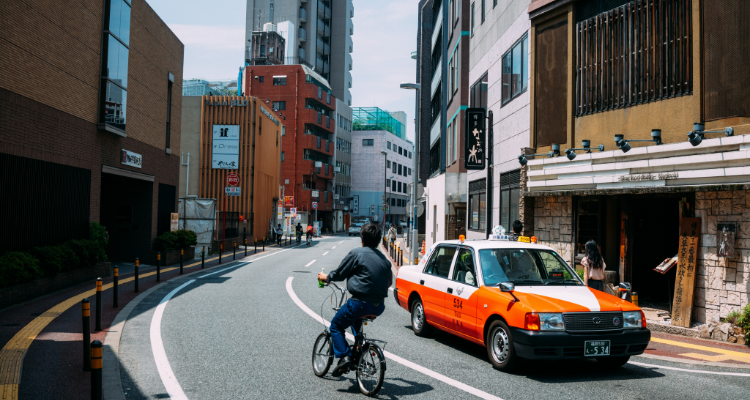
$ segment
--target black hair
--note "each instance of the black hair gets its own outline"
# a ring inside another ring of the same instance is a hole
[[[597,243],[593,240],[589,240],[585,245],[585,255],[588,260],[588,266],[594,269],[601,269],[603,266],[603,261],[600,252],[599,252]]]
[[[512,227],[513,231],[515,234],[519,234],[521,233],[523,229],[523,225],[520,220],[515,220]]]
[[[360,235],[362,241],[365,246],[372,248],[376,248],[378,245],[382,237],[382,233],[381,229],[378,225],[371,223],[365,225],[361,228]]]

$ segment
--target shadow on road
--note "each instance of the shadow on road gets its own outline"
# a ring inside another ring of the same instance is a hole
[[[433,386],[427,384],[406,380],[402,378],[389,378],[386,372],[386,377],[383,383],[383,385],[376,398],[383,399],[397,399],[401,396],[419,394],[434,390]],[[338,392],[346,393],[359,394],[360,392],[356,379],[356,377],[342,377],[341,379],[348,379],[352,385],[347,389],[339,389]]]

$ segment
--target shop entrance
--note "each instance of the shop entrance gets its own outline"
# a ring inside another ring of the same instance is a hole
[[[101,173],[101,199],[100,218],[101,224],[105,226],[109,234],[109,242],[107,252],[110,261],[119,261],[134,262],[136,256],[145,261],[152,255],[151,246],[152,234],[153,182],[113,174]]]

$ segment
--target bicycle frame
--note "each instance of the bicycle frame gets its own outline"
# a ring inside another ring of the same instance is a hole
[[[382,352],[387,344],[387,342],[374,339],[367,339],[362,327],[355,338],[355,342],[353,346],[354,352],[361,353],[360,349],[365,349],[367,345],[374,345],[382,355]],[[346,294],[347,290],[348,289],[339,287],[335,282],[328,282],[326,286],[333,286],[332,290],[333,292],[331,296],[335,296],[337,291],[339,292],[337,308],[332,306],[333,311],[338,312],[347,298]],[[330,336],[330,331],[328,326],[324,326],[324,332]],[[321,306],[321,318],[322,316],[322,311],[325,300]],[[382,364],[385,371],[385,363]]]

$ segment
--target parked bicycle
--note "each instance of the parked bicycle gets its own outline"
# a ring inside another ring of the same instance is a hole
[[[355,361],[356,378],[360,392],[368,396],[375,396],[382,387],[386,366],[386,361],[380,345],[385,348],[386,342],[373,339],[367,339],[362,328],[358,333],[352,329],[356,341],[352,347],[352,355]],[[325,376],[333,363],[334,355],[330,332],[327,325],[315,341],[312,356],[312,364],[315,375],[319,377]],[[323,308],[329,298],[333,309],[336,313],[346,301],[346,289],[338,286],[333,281],[325,285],[331,287],[333,293],[324,300],[321,306],[321,318],[323,314]],[[365,315],[360,318],[363,322],[363,327],[376,319],[376,315]]]

